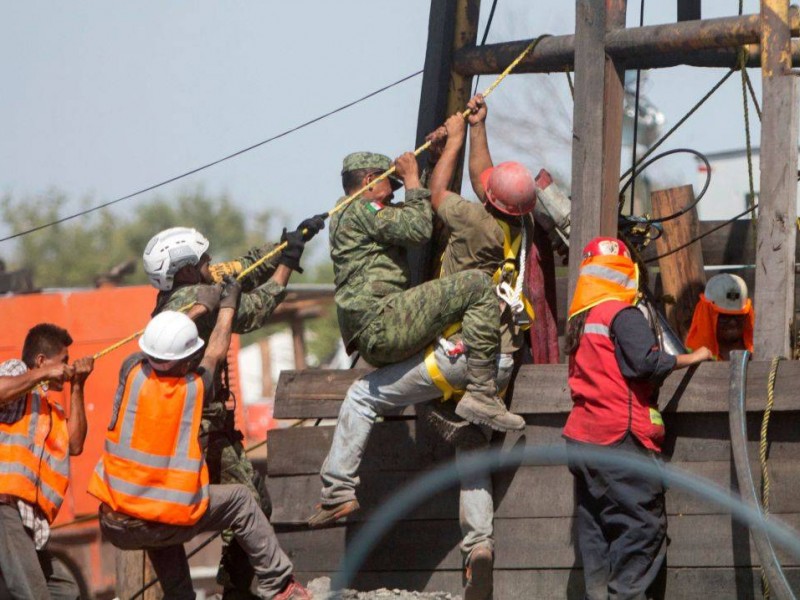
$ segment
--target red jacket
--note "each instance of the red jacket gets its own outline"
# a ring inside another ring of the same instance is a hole
[[[627,379],[622,375],[616,358],[614,341],[610,337],[611,325],[615,316],[622,310],[631,307],[629,303],[610,299],[590,309],[586,318],[584,330],[576,352],[571,355],[569,363],[569,384],[574,405],[563,432],[564,436],[575,441],[607,446],[620,441],[629,430],[646,448],[660,452],[664,434],[664,426],[659,412],[652,402],[656,388],[653,382]]]

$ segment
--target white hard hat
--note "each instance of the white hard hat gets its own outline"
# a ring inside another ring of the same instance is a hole
[[[739,311],[744,309],[748,298],[748,290],[746,284],[742,278],[736,275],[724,273],[713,276],[707,282],[704,293],[707,299],[721,309],[731,311]]]
[[[199,337],[197,328],[193,320],[183,313],[175,311],[165,311],[155,316],[148,324],[139,340],[139,346],[148,357],[164,361],[177,361],[189,357],[203,347],[204,343],[203,339]]]
[[[172,290],[174,274],[184,266],[197,264],[209,247],[209,242],[203,235],[193,228],[179,227],[174,227],[162,231],[155,235],[148,243],[143,254],[144,269],[153,285],[160,290]]]

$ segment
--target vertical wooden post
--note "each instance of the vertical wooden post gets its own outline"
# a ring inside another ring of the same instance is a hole
[[[701,244],[695,243],[664,258],[659,260],[660,271],[663,293],[674,298],[676,303],[666,305],[666,316],[680,338],[684,341],[689,329],[699,294],[703,292],[706,282]],[[680,217],[663,223],[664,234],[656,240],[656,248],[659,256],[696,238],[700,233],[697,212],[695,208]],[[654,217],[659,218],[680,211],[695,202],[692,185],[655,191],[651,195]]]
[[[761,132],[759,214],[757,230],[755,293],[756,329],[754,336],[754,351],[759,360],[767,360],[776,355],[790,356],[790,325],[794,317],[794,302],[798,144],[798,104],[797,81],[789,72],[791,65],[791,36],[789,20],[789,0],[761,0],[762,31],[761,36],[761,59],[762,65],[763,113]]]
[[[587,242],[598,235],[615,236],[617,231],[618,200],[624,88],[624,70],[605,54],[604,38],[607,30],[624,27],[627,0],[576,0],[575,65],[575,86],[573,128],[571,241],[570,245],[569,298],[573,293],[581,260],[581,250]]]
[[[293,340],[294,357],[295,367],[296,370],[301,370],[306,368],[305,353],[304,328],[303,319],[295,314],[290,321]]]
[[[437,0],[431,2],[428,41],[421,94],[417,132],[417,147],[423,143],[425,136],[444,123],[448,116],[465,107],[471,95],[472,76],[462,76],[451,69],[453,53],[463,47],[476,44],[480,5],[480,0]],[[463,153],[454,177],[454,191],[460,190],[461,175],[463,167]]]
[[[464,108],[470,97],[472,77],[460,75],[452,70],[452,57],[455,50],[476,43],[480,4],[480,0],[432,0],[430,4],[428,39],[417,125],[416,146],[423,144],[425,136],[444,123],[448,115]],[[432,268],[432,251],[429,245],[422,247],[410,248],[408,254],[412,286],[430,279]],[[450,188],[459,192],[463,168],[463,150]]]
[[[124,551],[116,548],[116,583],[115,590],[117,597],[121,600],[129,600],[147,584],[155,578],[155,573],[144,551]],[[159,584],[155,584],[144,593],[138,596],[136,600],[159,600],[163,598],[162,589]]]

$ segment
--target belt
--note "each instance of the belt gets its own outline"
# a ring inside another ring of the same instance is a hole
[[[141,523],[143,520],[113,510],[110,506],[105,503],[101,503],[99,509],[101,514],[101,518],[112,521],[120,525],[128,525]]]

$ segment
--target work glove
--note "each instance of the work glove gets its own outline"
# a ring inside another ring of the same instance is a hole
[[[219,305],[219,309],[226,308],[232,308],[236,311],[242,290],[241,282],[230,275],[226,275],[223,280],[221,298]]]
[[[294,271],[301,273],[303,272],[299,262],[304,250],[305,240],[301,229],[289,232],[284,228],[281,238],[281,242],[285,242],[287,245],[282,252],[277,262],[288,267]]]
[[[307,230],[303,237],[304,241],[309,241],[324,228],[325,223],[326,213],[322,213],[302,221],[298,227],[297,231]]]
[[[196,298],[195,302],[205,307],[208,312],[214,312],[219,307],[222,290],[222,286],[218,284],[211,284],[207,285],[202,285],[198,286]]]

